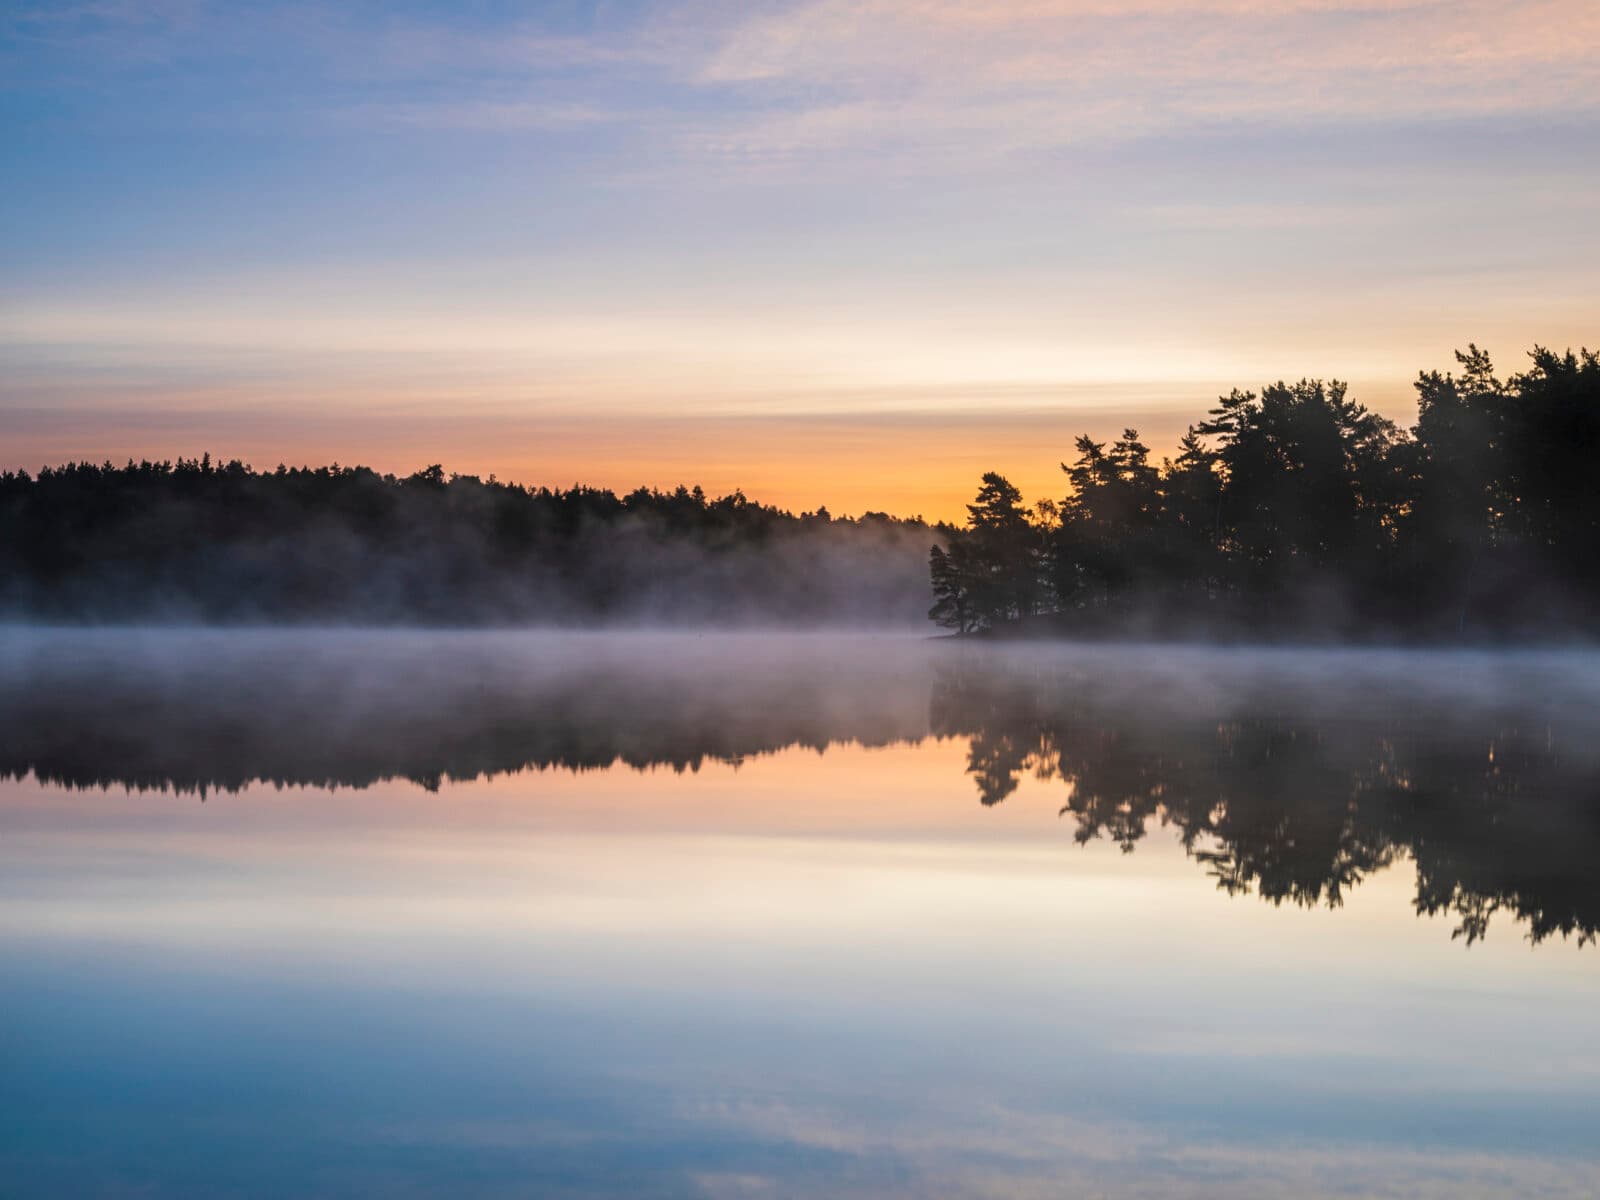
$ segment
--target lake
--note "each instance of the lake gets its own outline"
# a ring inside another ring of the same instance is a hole
[[[897,636],[10,629],[0,649],[0,1197],[190,1197],[1348,1197],[1594,1196],[1600,1179],[1600,654],[986,645]]]

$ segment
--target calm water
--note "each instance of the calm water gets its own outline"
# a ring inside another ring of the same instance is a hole
[[[842,1197],[1595,1196],[1600,1187],[1600,656],[982,647],[871,637],[11,633],[0,648],[0,1196]]]

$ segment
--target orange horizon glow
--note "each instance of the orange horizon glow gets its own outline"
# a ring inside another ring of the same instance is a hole
[[[836,518],[872,512],[962,523],[982,472],[999,471],[1017,485],[1029,502],[1060,498],[1068,490],[1060,464],[1075,457],[1074,440],[1081,434],[1108,441],[1133,426],[1159,460],[1214,400],[1198,388],[1193,405],[1064,407],[955,414],[943,412],[793,416],[636,416],[624,419],[566,417],[550,420],[489,415],[452,420],[422,417],[291,415],[276,421],[227,412],[156,424],[106,414],[88,433],[74,423],[40,422],[0,453],[0,469],[34,471],[71,462],[161,461],[210,455],[215,462],[238,459],[258,470],[338,464],[403,476],[438,462],[447,472],[535,487],[594,486],[623,494],[641,486],[659,490],[699,486],[711,497],[741,491],[750,499],[799,513],[826,507]],[[1406,425],[1414,416],[1403,393],[1372,405]]]
[[[1158,457],[1223,393],[1301,377],[1348,379],[1356,399],[1409,425],[1412,380],[1475,341],[1510,375],[1535,343],[1561,349],[1599,342],[1600,9],[1587,0],[1325,0],[1281,5],[1242,0],[782,0],[766,5],[327,8],[266,4],[26,6],[0,33],[8,74],[0,116],[11,137],[0,248],[0,469],[206,454],[272,466],[362,464],[402,475],[429,465],[538,486],[702,487],[792,509],[961,519],[982,471],[1001,471],[1032,501],[1060,497],[1074,436],[1137,428]]]

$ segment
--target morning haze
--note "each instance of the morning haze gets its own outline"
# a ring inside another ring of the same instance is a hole
[[[1005,0],[637,0],[510,5],[43,1],[0,15],[0,700],[0,1193],[9,1198],[827,1198],[1590,1197],[1600,1193],[1597,939],[1600,935],[1600,291],[1600,11],[1585,0]]]

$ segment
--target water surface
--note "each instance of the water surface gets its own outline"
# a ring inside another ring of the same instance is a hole
[[[864,636],[451,634],[10,630],[0,642],[0,1196],[1590,1196],[1600,1189],[1600,970],[1600,657],[1584,654],[1248,651],[969,645]]]

